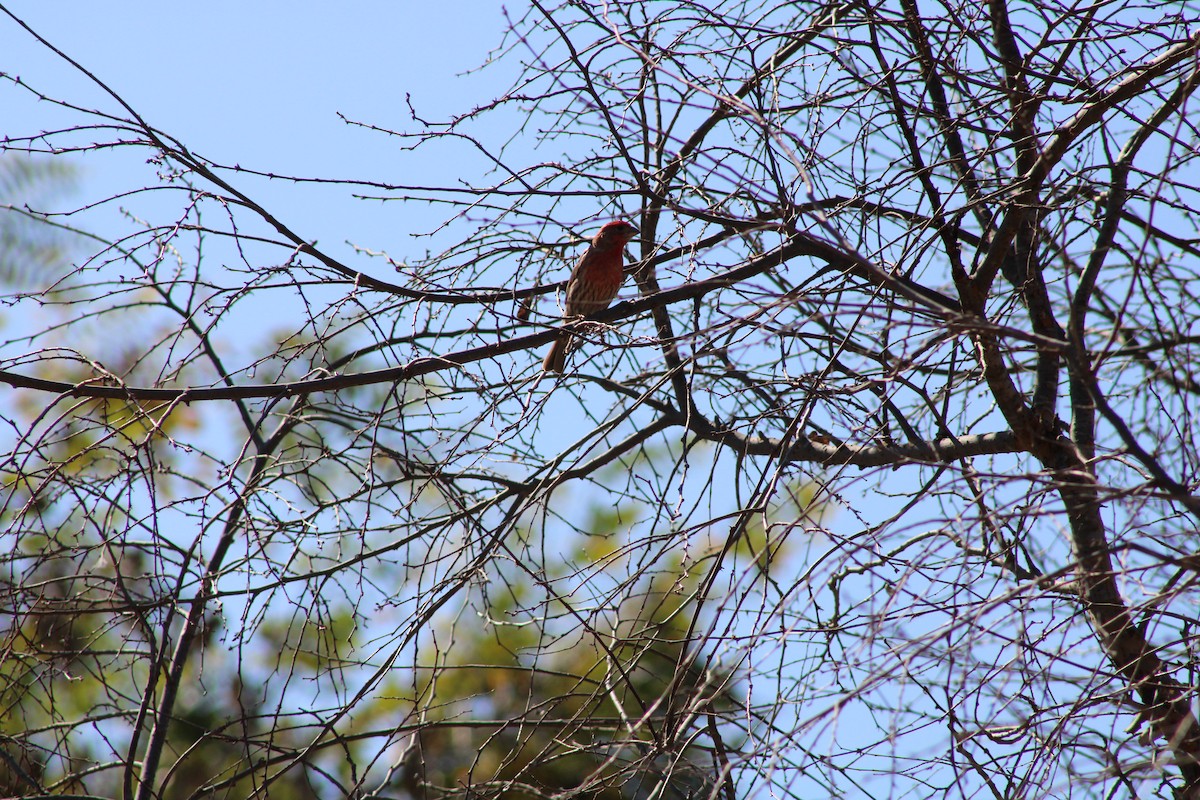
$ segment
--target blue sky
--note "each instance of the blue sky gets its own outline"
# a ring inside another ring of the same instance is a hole
[[[358,178],[410,184],[445,182],[448,166],[434,158],[401,153],[395,139],[350,127],[337,115],[392,129],[413,130],[405,96],[427,117],[437,119],[468,109],[506,88],[501,70],[491,69],[468,75],[502,39],[505,23],[501,5],[475,2],[330,4],[324,3],[47,3],[42,0],[18,0],[4,6],[119,94],[149,122],[209,159],[273,172],[314,177]],[[374,247],[404,247],[403,233],[428,228],[437,215],[422,216],[420,209],[348,201],[345,191],[319,202],[288,183],[249,187],[301,231],[328,246],[348,239]],[[113,112],[116,104],[6,16],[0,16],[0,68],[51,96]],[[132,187],[128,170],[142,168],[137,161],[84,157],[80,196],[92,199]],[[5,133],[53,128],[58,118],[45,103],[22,103],[11,90],[0,95],[0,114],[9,120]]]

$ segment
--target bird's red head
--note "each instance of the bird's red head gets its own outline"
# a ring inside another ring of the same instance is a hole
[[[638,235],[638,229],[631,224],[623,220],[614,220],[603,225],[596,236],[597,242],[602,242],[606,244],[612,244],[619,243],[623,245]]]

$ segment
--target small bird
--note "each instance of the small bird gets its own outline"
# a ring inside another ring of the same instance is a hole
[[[607,308],[618,292],[624,280],[624,248],[640,231],[627,221],[615,220],[602,226],[576,264],[566,286],[563,321],[585,317]],[[561,373],[564,369],[572,335],[564,330],[553,343],[543,362],[543,371]]]

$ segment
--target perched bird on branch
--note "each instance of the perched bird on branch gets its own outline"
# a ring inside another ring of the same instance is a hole
[[[605,224],[592,239],[588,248],[582,255],[573,270],[566,287],[563,320],[567,322],[593,314],[608,307],[618,292],[624,280],[624,248],[638,233],[638,229],[628,222],[617,220]],[[553,343],[543,362],[543,371],[559,373],[564,370],[572,335],[564,330]]]

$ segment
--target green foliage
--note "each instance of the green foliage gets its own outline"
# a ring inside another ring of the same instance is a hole
[[[73,237],[67,229],[55,226],[43,218],[29,214],[29,209],[40,209],[43,205],[74,188],[78,172],[74,165],[61,159],[36,159],[10,153],[0,155],[0,283],[22,288],[41,289],[51,285],[61,277],[70,259]]]
[[[665,554],[651,569],[626,579],[623,552],[634,537],[645,536],[646,515],[637,502],[609,504],[595,498],[578,511],[583,520],[570,534],[555,528],[555,548],[571,556],[536,573],[507,575],[499,591],[494,580],[477,600],[479,625],[454,625],[452,648],[440,649],[438,663],[418,670],[410,690],[394,682],[386,693],[392,703],[375,716],[413,720],[404,739],[406,752],[394,788],[412,797],[435,796],[467,785],[482,796],[521,800],[563,794],[607,800],[643,798],[655,787],[669,786],[669,796],[709,796],[718,778],[711,753],[737,747],[740,735],[726,731],[723,721],[744,704],[737,671],[694,646],[696,626],[704,625],[703,583],[707,574],[677,549]],[[749,525],[729,557],[763,568],[780,550],[771,540],[773,525],[795,525],[819,513],[812,488],[796,482],[760,521]],[[588,569],[588,585],[611,583],[623,596],[605,629],[598,623],[579,626],[576,597],[547,598],[544,607],[530,601],[539,588],[571,583],[578,570]],[[663,448],[605,470],[599,482],[617,481],[638,470],[651,475],[676,456]],[[721,550],[720,540],[698,556],[705,563]],[[536,541],[550,533],[526,530],[521,539]]]

